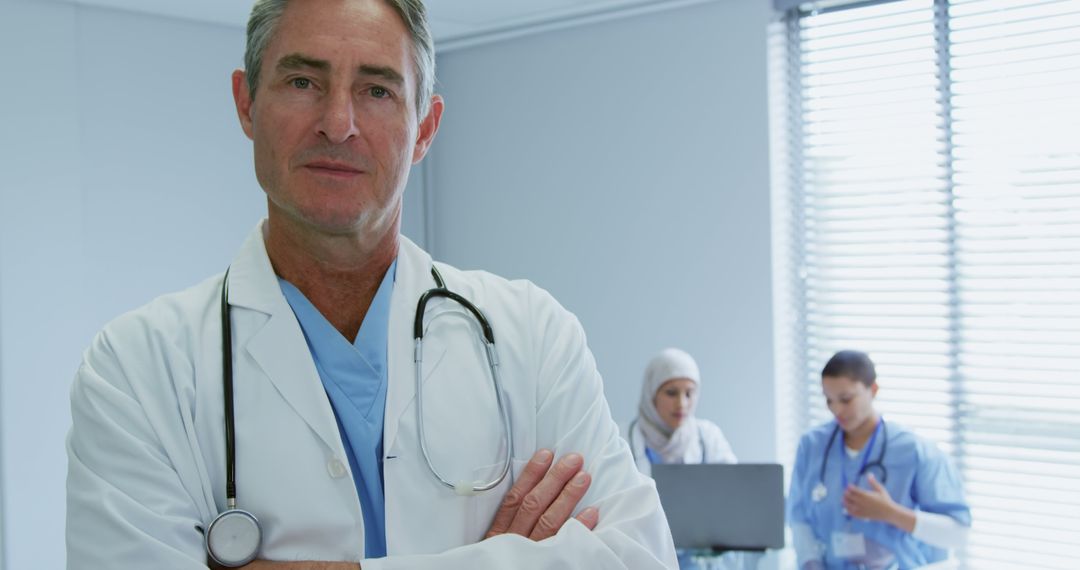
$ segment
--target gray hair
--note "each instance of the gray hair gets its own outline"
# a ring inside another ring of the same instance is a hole
[[[412,37],[414,64],[416,68],[416,108],[420,121],[427,115],[434,90],[435,72],[435,58],[433,41],[426,17],[426,9],[422,0],[382,0],[398,13]],[[247,40],[244,62],[248,87],[250,96],[254,98],[259,81],[263,55],[276,30],[277,25],[289,0],[255,0],[247,26]]]

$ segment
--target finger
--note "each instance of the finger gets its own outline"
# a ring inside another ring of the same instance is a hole
[[[858,509],[863,503],[863,497],[860,495],[852,494],[848,495],[846,494],[843,500],[843,504],[846,509]]]
[[[859,501],[845,499],[843,503],[844,511],[848,514],[852,516],[860,516],[862,511],[861,503],[857,502]]]
[[[531,540],[539,541],[555,535],[569,519],[591,484],[591,476],[584,471],[580,471],[573,476],[557,497],[540,517],[529,536]]]
[[[542,449],[537,451],[525,467],[515,483],[504,497],[502,502],[485,537],[486,538],[506,533],[525,497],[543,478],[547,472],[554,458],[554,454],[550,450]]]
[[[854,497],[862,497],[870,495],[871,493],[865,490],[858,487],[852,485],[845,491],[845,496],[850,495]]]
[[[599,513],[597,507],[588,507],[578,514],[575,518],[577,520],[587,528],[590,530],[594,530],[599,521]]]
[[[887,492],[883,486],[878,482],[875,476],[871,473],[868,473],[867,479],[870,484],[876,491],[881,492]]]
[[[583,459],[581,455],[574,453],[566,456],[559,460],[536,486],[524,496],[507,532],[521,535],[529,537],[538,520],[566,486],[568,482],[581,468],[583,464]]]

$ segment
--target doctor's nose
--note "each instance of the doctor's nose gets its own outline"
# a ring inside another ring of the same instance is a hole
[[[358,117],[355,104],[350,93],[334,93],[328,94],[324,100],[324,105],[318,126],[318,134],[325,138],[329,143],[338,144],[346,142],[359,135],[359,129],[357,125]]]

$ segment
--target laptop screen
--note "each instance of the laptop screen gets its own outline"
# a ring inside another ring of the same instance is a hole
[[[720,550],[761,550],[784,547],[784,514],[783,467],[777,464],[653,464],[652,473],[677,548],[712,548]]]

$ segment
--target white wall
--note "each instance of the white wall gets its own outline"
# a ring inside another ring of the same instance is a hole
[[[635,413],[644,365],[653,354],[665,346],[681,346],[697,357],[705,378],[699,415],[718,421],[743,461],[776,461],[772,338],[766,74],[766,29],[769,5],[761,0],[725,0],[660,13],[521,38],[442,54],[439,73],[448,108],[430,167],[434,254],[462,267],[481,267],[507,276],[528,278],[545,287],[581,318],[605,380],[607,396],[617,420],[625,424]]]

